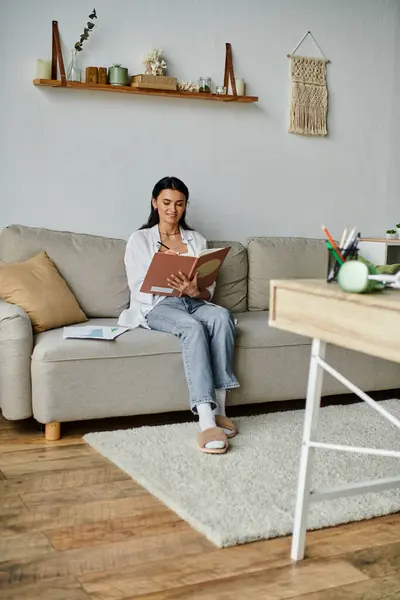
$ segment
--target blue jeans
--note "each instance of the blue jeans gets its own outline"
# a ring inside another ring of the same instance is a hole
[[[235,326],[231,313],[225,308],[187,297],[164,297],[150,312],[147,316],[147,323],[151,329],[173,334],[179,338],[181,346],[185,372],[189,390],[190,406],[193,413],[197,415],[197,405],[201,403],[210,403],[215,410],[216,404],[215,389],[229,389],[240,387],[232,368],[234,350]]]

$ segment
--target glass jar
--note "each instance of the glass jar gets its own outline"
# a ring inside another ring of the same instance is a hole
[[[198,82],[199,88],[199,92],[206,93],[211,93],[211,78],[209,77],[200,77]]]
[[[72,59],[67,72],[67,79],[71,81],[80,82],[81,82],[81,70],[79,62],[78,53],[77,49],[73,49],[72,52]]]
[[[216,94],[221,95],[225,95],[226,93],[226,87],[224,86],[217,86],[216,89]]]

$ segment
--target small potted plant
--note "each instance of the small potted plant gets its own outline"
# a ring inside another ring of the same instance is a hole
[[[398,223],[397,225],[396,223],[397,234],[400,239],[400,223]]]
[[[386,230],[386,239],[397,239],[397,233],[395,229],[390,229]]]
[[[120,85],[124,86],[128,85],[128,69],[123,67],[118,63],[113,64],[113,66],[109,67],[108,73],[109,85]]]
[[[211,93],[211,78],[209,77],[200,77],[199,80],[198,87],[198,91],[204,93]]]

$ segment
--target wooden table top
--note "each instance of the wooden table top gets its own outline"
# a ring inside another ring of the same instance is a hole
[[[336,283],[328,283],[324,280],[308,279],[292,279],[290,280],[272,280],[270,284],[270,301],[269,324],[275,327],[312,338],[317,338],[332,344],[400,363],[400,290],[388,289],[368,294],[352,294],[343,292]]]

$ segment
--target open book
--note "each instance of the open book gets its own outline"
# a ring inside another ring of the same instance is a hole
[[[90,339],[103,340],[113,340],[120,335],[128,331],[128,328],[122,327],[114,327],[97,325],[99,326],[69,326],[63,328],[63,339],[72,338]]]
[[[171,274],[178,274],[181,270],[189,279],[193,278],[196,272],[198,273],[198,284],[200,289],[204,289],[212,285],[216,281],[217,274],[231,247],[226,248],[210,249],[203,250],[198,256],[184,256],[177,254],[172,254],[159,252],[155,253],[140,290],[141,292],[168,296],[180,296],[180,292],[170,287],[167,281]]]

